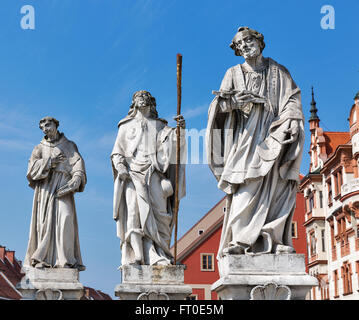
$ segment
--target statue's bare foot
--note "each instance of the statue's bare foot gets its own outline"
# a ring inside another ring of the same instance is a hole
[[[223,253],[226,254],[243,254],[245,253],[245,249],[242,246],[238,245],[235,245],[228,247],[223,250]]]
[[[277,244],[275,249],[275,253],[278,254],[286,254],[295,253],[295,249],[292,247],[284,245]]]

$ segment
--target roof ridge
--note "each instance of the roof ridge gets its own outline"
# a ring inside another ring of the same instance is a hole
[[[208,211],[205,215],[200,218],[188,231],[184,234],[183,235],[180,239],[178,239],[177,243],[182,239],[191,231],[206,217],[222,202],[225,198],[227,196],[225,196],[220,200],[209,210]]]

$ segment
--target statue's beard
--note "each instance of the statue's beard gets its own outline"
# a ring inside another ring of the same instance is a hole
[[[247,51],[242,51],[242,54],[245,59],[249,59],[249,60],[257,58],[260,54],[260,50],[257,49],[257,48],[253,48]]]

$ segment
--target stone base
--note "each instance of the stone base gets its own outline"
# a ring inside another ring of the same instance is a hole
[[[115,287],[115,296],[119,297],[122,300],[183,300],[192,293],[192,288],[188,285],[184,285],[184,271],[186,267],[182,265],[154,266],[144,265],[125,265],[121,267],[122,273],[122,283]]]
[[[262,255],[228,255],[223,257],[218,263],[220,274],[220,279],[213,284],[211,289],[216,291],[221,300],[305,300],[306,295],[312,287],[318,285],[318,280],[305,272],[305,257],[301,254],[282,254],[278,255],[272,254],[264,254]]]
[[[84,294],[84,287],[79,281],[79,272],[77,269],[63,268],[47,268],[39,269],[29,267],[31,268],[23,268],[23,272],[25,272],[25,276],[21,280],[16,286],[17,290],[19,290],[22,295],[22,299],[27,300],[80,300]]]

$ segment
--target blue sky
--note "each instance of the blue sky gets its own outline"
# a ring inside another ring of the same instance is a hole
[[[239,26],[249,26],[263,33],[265,37],[266,47],[263,53],[287,67],[302,92],[303,111],[308,120],[311,96],[310,89],[314,84],[319,117],[326,131],[348,131],[348,115],[355,93],[359,90],[358,33],[357,15],[359,4],[357,0],[335,1],[229,0],[225,1],[115,0],[1,0],[0,8],[0,244],[16,252],[17,259],[23,260],[26,251],[30,221],[33,191],[28,187],[26,177],[27,162],[33,147],[43,138],[38,126],[39,119],[48,114],[60,120],[60,130],[76,143],[86,163],[88,182],[85,192],[76,195],[81,249],[87,270],[81,273],[82,283],[113,295],[114,287],[122,280],[117,268],[120,264],[120,250],[112,215],[113,180],[109,158],[116,135],[116,123],[127,114],[133,92],[143,89],[149,90],[156,99],[160,116],[170,121],[176,112],[176,55],[179,51],[183,56],[182,107],[188,129],[194,128],[200,130],[206,128],[208,107],[212,99],[212,90],[217,90],[227,67],[243,62],[228,46]],[[187,196],[181,203],[179,217],[179,237],[183,234],[224,196],[217,188],[215,180],[205,164],[194,164],[187,167]],[[32,5],[35,9],[35,30],[23,30],[20,26],[21,15],[20,10],[23,5]],[[328,4],[335,8],[335,30],[321,29],[321,7]],[[309,132],[306,120],[306,141],[301,172],[307,174],[309,163],[308,154]]]

